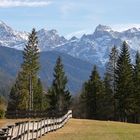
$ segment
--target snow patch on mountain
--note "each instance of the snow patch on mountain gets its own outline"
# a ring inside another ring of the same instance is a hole
[[[39,42],[39,46],[41,51],[51,50],[55,49],[55,48],[60,46],[67,42],[67,41],[63,36],[59,36],[58,32],[55,30],[50,30],[42,29],[37,32]]]
[[[134,55],[137,50],[140,50],[140,28],[135,28],[135,27],[122,32],[114,31],[111,27],[99,24],[96,28],[93,34],[85,34],[80,38],[72,37],[72,38],[68,40],[64,37],[59,35],[57,31],[53,29],[53,30],[42,29],[37,32],[38,39],[39,43],[39,50],[42,51],[48,51],[53,50],[65,53],[80,59],[85,60],[93,64],[95,64],[101,67],[105,65],[108,59],[108,56],[111,49],[114,45],[119,49],[122,44],[123,41],[127,41],[128,45],[129,45],[132,56],[132,60],[134,57]],[[3,46],[9,47],[22,50],[27,42],[29,33],[27,32],[21,32],[13,30],[11,27],[7,26],[4,22],[0,21],[0,45]]]

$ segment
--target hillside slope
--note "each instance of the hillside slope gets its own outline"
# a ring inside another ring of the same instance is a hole
[[[71,119],[63,128],[55,132],[47,134],[46,136],[41,138],[41,140],[80,140],[140,140],[140,125],[138,124],[132,124],[116,122],[104,121],[85,120]]]
[[[40,54],[40,58],[41,68],[39,76],[40,76],[43,83],[45,87],[51,86],[49,85],[51,84],[53,77],[53,69],[57,58],[60,56],[62,57],[63,65],[64,63],[64,68],[68,77],[68,87],[73,94],[77,92],[81,89],[83,82],[88,79],[90,73],[93,66],[89,63],[65,54],[59,52],[53,51],[49,51],[47,52],[41,52]],[[22,62],[22,52],[18,50],[13,49],[6,47],[0,47],[0,90],[2,86],[3,87],[7,87],[7,85],[11,84],[14,80]],[[0,93],[1,95],[1,90]]]

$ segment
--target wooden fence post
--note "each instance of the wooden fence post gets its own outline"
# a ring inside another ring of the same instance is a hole
[[[30,132],[29,128],[29,124],[30,122],[28,120],[27,129],[27,140],[29,140],[29,132],[30,134],[29,130]]]
[[[45,122],[46,122],[45,125],[45,129],[47,135],[48,132],[48,117]]]
[[[45,135],[45,127],[46,127],[45,123],[45,119],[43,119],[43,129],[44,127],[43,131],[44,129],[43,136]]]
[[[8,139],[11,140],[13,136],[14,125],[9,125],[8,127],[10,132],[11,129],[11,131],[10,136],[12,136]]]
[[[35,121],[37,122],[37,127],[36,136],[36,140],[38,137],[38,133],[39,121]]]
[[[20,136],[20,140],[22,140],[23,134],[24,128],[23,130],[24,126],[24,122],[22,122],[21,125],[21,129]]]
[[[16,123],[17,127],[18,127],[16,139],[17,137],[17,140],[20,132],[20,124],[18,123]]]
[[[31,130],[32,134],[32,140],[33,140],[34,136],[34,121],[31,121],[32,127],[32,132]]]
[[[28,121],[24,122],[24,126],[23,130],[24,134],[23,136],[23,140],[25,140],[26,130],[26,126],[27,122]]]
[[[41,128],[42,124],[42,120],[39,120],[39,127],[40,125],[39,129],[40,133],[39,134],[39,139],[41,137],[41,133],[42,129]]]

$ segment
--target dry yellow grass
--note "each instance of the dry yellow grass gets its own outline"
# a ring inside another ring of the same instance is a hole
[[[0,128],[8,126],[8,125],[12,125],[16,123],[17,122],[21,122],[26,121],[31,119],[0,119]]]
[[[11,125],[18,121],[19,120],[15,120],[5,119],[0,119],[0,128],[5,127],[8,125]]]
[[[75,119],[71,119],[63,128],[55,132],[50,133],[40,139],[43,140],[140,140],[140,125],[138,124],[132,124],[115,122],[105,121],[83,120]]]

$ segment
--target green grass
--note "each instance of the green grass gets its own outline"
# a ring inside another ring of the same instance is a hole
[[[133,124],[116,122],[104,121],[85,120],[73,119],[71,119],[63,128],[55,132],[50,133],[40,139],[43,140],[140,140],[140,125],[138,124]]]

